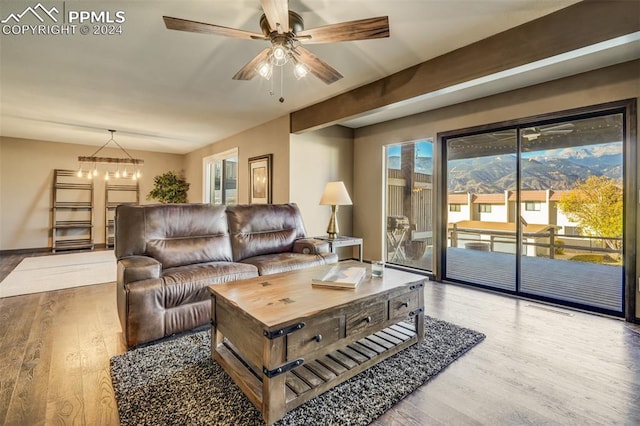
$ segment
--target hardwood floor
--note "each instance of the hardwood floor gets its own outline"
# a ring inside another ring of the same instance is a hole
[[[485,340],[435,378],[431,383],[417,390],[379,419],[377,425],[426,425],[445,424],[538,425],[544,424],[573,425],[640,425],[640,327],[622,321],[540,304],[453,285],[431,283],[426,287],[425,304],[429,315],[483,332],[487,336]]]
[[[640,425],[640,327],[617,320],[516,299],[455,285],[428,283],[425,290],[426,314],[486,333],[487,339],[449,367],[428,384],[417,390],[376,421],[374,425],[465,425],[469,424],[510,425],[536,424],[609,425]],[[118,425],[118,417],[109,374],[109,357],[124,351],[115,304],[115,284],[103,284],[58,291],[0,299],[0,423],[8,425]],[[0,279],[17,264],[14,256],[0,256]]]

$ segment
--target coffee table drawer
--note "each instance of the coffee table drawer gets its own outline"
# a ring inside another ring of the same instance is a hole
[[[305,324],[305,327],[300,330],[294,332],[287,336],[287,358],[292,359],[305,356],[306,355],[338,341],[340,338],[341,317],[335,317],[317,321],[311,321]]]
[[[401,295],[394,298],[390,299],[389,304],[389,317],[391,320],[396,319],[403,317],[407,317],[409,313],[417,309],[419,304],[419,296],[417,291],[412,291],[412,292]]]
[[[386,313],[386,302],[381,302],[372,305],[363,310],[348,314],[346,320],[346,335],[349,336],[362,332],[368,329],[372,329],[385,321]]]

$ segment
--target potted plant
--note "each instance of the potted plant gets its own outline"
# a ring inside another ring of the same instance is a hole
[[[154,199],[162,203],[187,203],[187,193],[190,185],[183,176],[179,176],[175,171],[169,171],[155,177],[154,178],[154,187],[148,194],[146,198],[149,200]]]

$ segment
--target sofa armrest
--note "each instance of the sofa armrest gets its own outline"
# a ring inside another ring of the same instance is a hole
[[[311,238],[302,238],[298,239],[294,242],[293,251],[294,253],[311,254],[323,254],[330,253],[330,247],[328,241]]]
[[[159,278],[162,270],[162,264],[154,258],[146,256],[130,256],[122,259],[118,261],[118,282],[124,285],[132,282]]]

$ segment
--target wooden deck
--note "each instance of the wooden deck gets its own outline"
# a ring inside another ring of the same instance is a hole
[[[621,266],[617,266],[524,256],[521,263],[521,292],[555,299],[576,304],[580,304],[622,313],[623,299],[622,295],[623,271]],[[490,287],[515,291],[515,255],[503,253],[487,252],[457,248],[447,248],[447,278],[485,285]]]

